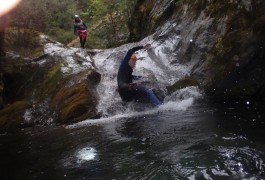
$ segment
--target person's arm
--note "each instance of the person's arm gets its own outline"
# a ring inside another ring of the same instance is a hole
[[[74,24],[74,34],[77,35],[77,28]]]
[[[144,46],[139,46],[135,47],[129,50],[128,51],[124,58],[122,63],[128,63],[128,61],[129,61],[132,54],[137,51],[141,49],[143,49]]]
[[[147,44],[143,46],[137,46],[129,50],[128,51],[124,59],[124,60],[128,62],[132,54],[137,51],[141,49],[145,49],[150,47],[150,44]]]
[[[87,27],[85,23],[83,21],[83,24],[87,30]]]
[[[126,66],[126,65],[130,59],[131,55],[135,52],[139,50],[144,48],[148,48],[150,45],[148,44],[144,46],[137,46],[129,50],[128,51],[126,55],[121,63],[119,70],[120,71],[122,71]],[[123,88],[127,88],[126,87],[130,89],[135,86],[139,84],[140,83],[124,83],[124,79],[123,81],[124,76],[118,75],[118,83],[119,87]]]

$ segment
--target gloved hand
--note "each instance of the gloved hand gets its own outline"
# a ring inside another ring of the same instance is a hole
[[[144,46],[145,50],[146,49],[152,46],[150,45],[152,44],[147,44],[145,45]]]

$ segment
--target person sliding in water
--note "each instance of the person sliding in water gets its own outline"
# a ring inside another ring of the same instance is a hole
[[[128,102],[133,100],[143,102],[147,100],[153,104],[154,106],[158,106],[162,104],[151,89],[149,89],[141,85],[140,81],[137,81],[133,82],[135,76],[132,75],[133,70],[136,64],[137,58],[135,52],[141,49],[145,49],[151,46],[149,45],[151,44],[147,44],[144,46],[138,46],[133,48],[129,50],[128,51],[121,63],[118,72],[117,80],[118,82],[118,89],[120,96],[123,101]]]

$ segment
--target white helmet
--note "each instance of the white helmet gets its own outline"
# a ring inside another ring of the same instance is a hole
[[[79,16],[78,15],[74,15],[74,18],[79,18]]]

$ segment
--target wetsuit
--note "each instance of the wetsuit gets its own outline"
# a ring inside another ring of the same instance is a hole
[[[147,88],[140,85],[136,85],[136,83],[133,83],[133,76],[132,74],[133,70],[129,65],[128,63],[132,54],[136,51],[143,49],[143,46],[138,46],[129,50],[124,58],[121,63],[119,69],[117,78],[118,84],[118,89],[120,96],[122,100],[128,102],[134,100],[141,102],[150,102],[154,105],[156,106],[161,105],[161,103],[157,97],[155,95],[152,90]]]
[[[74,25],[74,34],[78,34],[78,30],[87,30],[87,27],[85,23],[81,20],[80,22],[75,22]],[[82,36],[79,36],[80,38],[81,49],[82,47],[83,49],[86,41],[86,37],[85,36],[84,40],[80,37]]]

